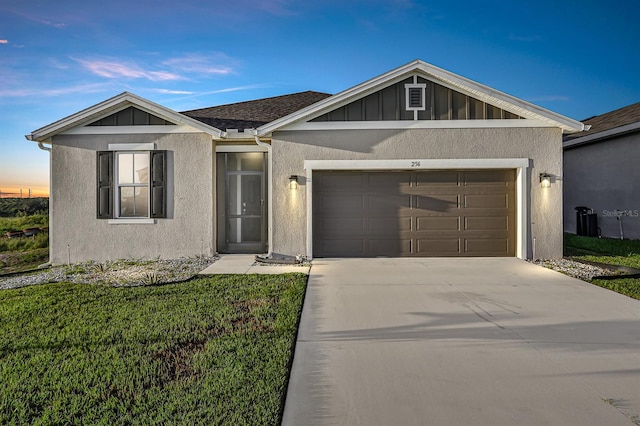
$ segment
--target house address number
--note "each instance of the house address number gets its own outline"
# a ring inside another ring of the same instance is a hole
[[[419,167],[421,166],[421,162],[419,161],[411,161],[411,163],[410,164],[412,168]]]

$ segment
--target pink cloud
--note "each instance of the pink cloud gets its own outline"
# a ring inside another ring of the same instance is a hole
[[[0,39],[0,44],[7,44],[9,43],[8,40],[4,39]]]

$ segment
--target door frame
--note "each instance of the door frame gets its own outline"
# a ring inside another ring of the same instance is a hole
[[[248,252],[259,254],[265,252],[270,244],[268,230],[270,226],[269,213],[267,206],[270,202],[270,183],[268,179],[269,162],[270,160],[268,150],[259,146],[253,145],[215,145],[216,156],[219,154],[225,155],[224,168],[223,172],[224,178],[223,186],[224,196],[224,206],[225,214],[223,226],[227,227],[229,222],[228,213],[229,185],[228,176],[229,176],[226,164],[226,154],[231,153],[260,153],[264,154],[263,169],[261,173],[262,179],[262,200],[261,213],[262,217],[261,224],[261,238],[260,249],[256,251],[252,250]],[[218,221],[216,218],[215,222],[216,232],[215,245],[218,251],[232,253],[246,253],[249,251],[229,251],[227,246],[225,250],[220,250],[218,243],[218,237],[220,234]],[[254,171],[247,174],[260,174],[260,172]],[[219,182],[216,182],[215,187],[220,188]],[[218,180],[218,172],[215,172],[216,178]],[[216,203],[218,203],[218,196],[216,196]],[[225,231],[226,238],[228,238],[227,232]]]
[[[385,171],[410,170],[451,170],[480,169],[516,169],[516,258],[525,259],[529,258],[528,247],[528,186],[531,160],[527,158],[501,158],[496,159],[417,159],[395,160],[305,160],[304,167],[306,171],[307,229],[307,258],[313,258],[313,225],[312,221],[313,207],[313,172],[323,170]]]

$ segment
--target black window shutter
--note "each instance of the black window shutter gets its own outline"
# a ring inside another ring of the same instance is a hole
[[[151,152],[151,218],[167,218],[167,150],[157,150]]]
[[[108,219],[113,218],[114,184],[113,167],[114,153],[111,151],[97,151],[97,219]]]

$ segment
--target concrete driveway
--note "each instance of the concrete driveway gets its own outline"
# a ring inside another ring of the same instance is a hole
[[[629,425],[640,423],[640,302],[517,259],[492,258],[448,259],[319,259],[313,261],[284,413],[283,425]]]

